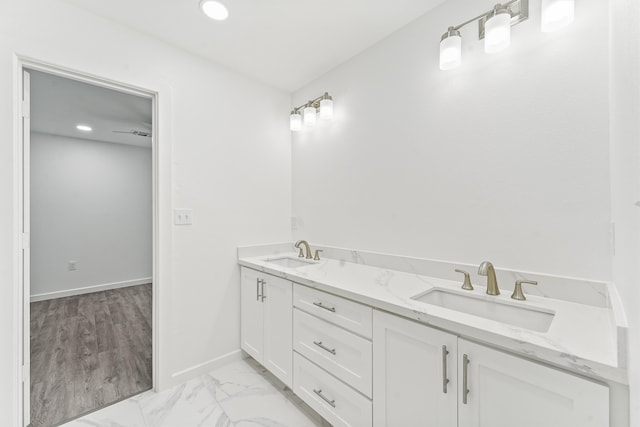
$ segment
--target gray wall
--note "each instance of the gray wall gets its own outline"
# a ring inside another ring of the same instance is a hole
[[[144,282],[152,276],[152,186],[151,149],[132,146],[34,133],[32,137],[31,162],[31,292],[32,298],[44,299],[82,292],[99,285],[132,284]],[[77,261],[77,270],[70,271],[67,264],[72,260]]]

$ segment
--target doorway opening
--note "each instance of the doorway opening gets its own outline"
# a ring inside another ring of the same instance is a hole
[[[22,354],[22,426],[46,427],[60,424],[150,389],[156,385],[156,308],[157,199],[156,94],[40,64],[25,61],[19,65],[22,78],[21,192],[22,274],[23,349]]]

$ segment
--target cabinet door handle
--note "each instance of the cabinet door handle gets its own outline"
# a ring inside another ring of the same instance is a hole
[[[324,396],[321,389],[313,389],[314,393],[316,394],[321,398],[327,403],[334,408],[336,408],[335,400],[331,400]]]
[[[467,404],[467,395],[469,394],[468,383],[468,370],[469,358],[467,354],[463,354],[463,391],[462,402],[463,404]]]
[[[266,282],[266,280],[257,277],[256,282],[256,300],[264,303],[264,299],[266,299],[266,297],[264,294],[264,285]]]
[[[317,346],[330,353],[334,355],[336,355],[336,351],[335,349],[331,349],[323,345],[324,344],[320,341],[318,342],[314,341],[313,343]]]
[[[322,304],[322,302],[313,302],[313,306],[314,305],[321,308],[335,313],[336,311],[335,307],[327,307]]]
[[[447,377],[447,356],[449,353],[445,344],[442,347],[442,375],[443,389],[443,393],[446,394],[447,392],[447,384],[449,383],[449,379]]]

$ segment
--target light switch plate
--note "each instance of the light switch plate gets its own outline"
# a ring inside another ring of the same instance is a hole
[[[180,209],[174,209],[174,225],[192,225],[193,221],[193,209],[186,209],[182,208]]]

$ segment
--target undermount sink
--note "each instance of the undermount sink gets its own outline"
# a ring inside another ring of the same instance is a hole
[[[489,299],[490,297],[466,295],[456,292],[439,289],[434,289],[425,293],[412,297],[411,299],[418,301],[469,314],[507,324],[540,332],[547,332],[554,317],[555,313],[551,311],[545,311],[525,306],[519,306],[518,303],[510,304],[499,301],[493,301]]]
[[[265,262],[266,262],[278,265],[287,268],[296,268],[306,266],[313,265],[314,263],[310,261],[306,261],[301,259],[289,257],[278,257],[280,258],[266,259]]]

